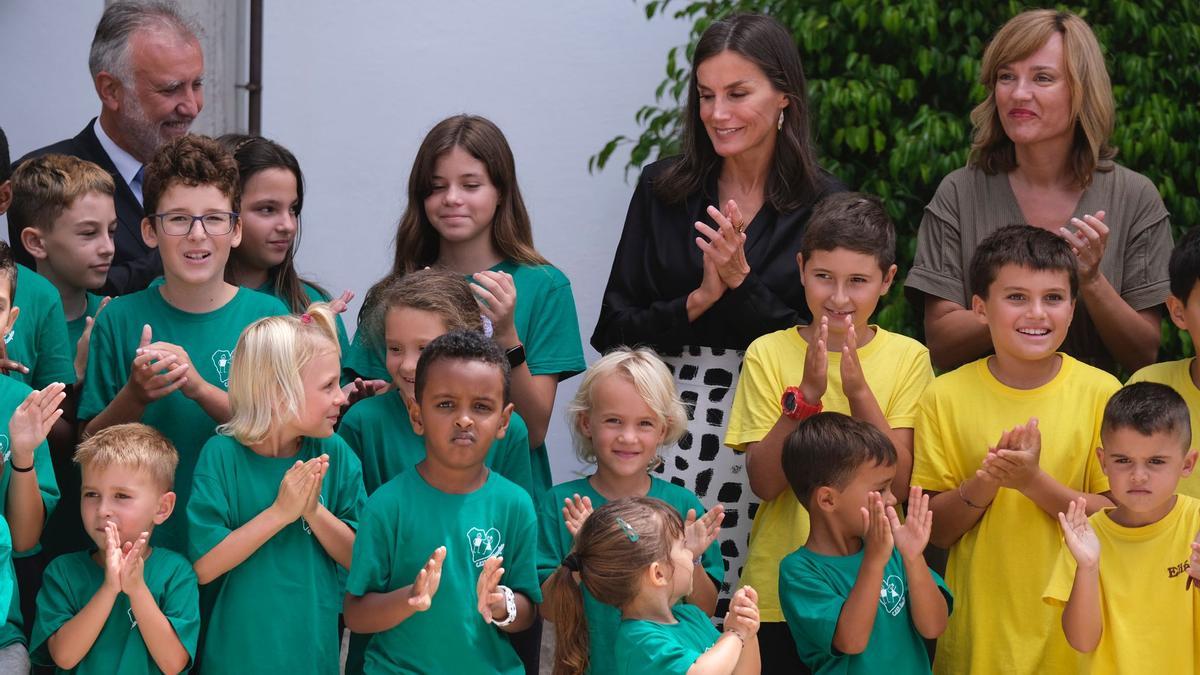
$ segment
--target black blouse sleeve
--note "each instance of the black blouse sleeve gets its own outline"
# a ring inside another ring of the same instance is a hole
[[[695,243],[694,221],[700,220],[714,226],[705,209],[716,197],[697,194],[682,204],[667,204],[655,195],[651,183],[670,159],[647,166],[633,195],[602,302],[599,319],[590,342],[600,353],[619,345],[646,345],[666,354],[686,345],[719,348],[744,349],[758,336],[796,324],[809,318],[795,258],[810,208],[779,214],[766,204],[747,229],[746,255],[752,271],[738,288],[726,292],[709,310],[692,322],[687,322],[686,297],[699,286],[703,274],[702,253]],[[831,180],[828,192],[845,188]]]

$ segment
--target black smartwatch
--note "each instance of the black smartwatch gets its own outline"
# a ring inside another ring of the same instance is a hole
[[[526,352],[523,344],[519,343],[505,351],[506,356],[511,369],[515,369],[526,362]]]

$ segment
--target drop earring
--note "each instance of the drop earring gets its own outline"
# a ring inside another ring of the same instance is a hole
[[[783,127],[784,121],[784,113],[782,109],[779,114],[777,125],[777,131],[781,131]]]

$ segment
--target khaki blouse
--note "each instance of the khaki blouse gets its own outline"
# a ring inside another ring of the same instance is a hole
[[[946,176],[926,209],[919,230],[915,260],[905,282],[906,288],[971,307],[971,295],[968,276],[970,261],[978,243],[995,230],[1011,224],[1027,223],[1005,173],[990,175],[975,167],[964,167]],[[1169,215],[1154,185],[1147,178],[1117,164],[1112,171],[1094,173],[1092,183],[1082,195],[1073,215],[1077,218],[1103,210],[1110,232],[1100,270],[1119,295],[1136,311],[1163,304],[1168,292],[1168,261],[1172,248]],[[1079,302],[1062,350],[1082,361],[1113,373],[1117,368],[1116,360],[1108,352],[1083,302]]]

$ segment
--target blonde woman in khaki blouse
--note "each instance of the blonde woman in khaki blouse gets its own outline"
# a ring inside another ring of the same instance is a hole
[[[935,366],[948,370],[987,354],[991,347],[987,326],[973,313],[968,275],[969,263],[977,243],[999,227],[1023,222],[1055,232],[1071,243],[1079,261],[1080,290],[1075,313],[1063,350],[1092,365],[1114,372],[1119,368],[1131,372],[1156,360],[1160,336],[1160,307],[1167,294],[1167,263],[1172,245],[1167,211],[1154,185],[1144,177],[1113,162],[1117,150],[1108,143],[1115,115],[1110,82],[1098,43],[1086,22],[1071,13],[1035,9],[1018,15],[1002,27],[984,53],[981,79],[990,94],[971,114],[975,132],[969,165],[946,176],[926,210],[919,231],[917,253],[905,285],[923,305],[927,343]]]

